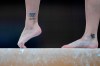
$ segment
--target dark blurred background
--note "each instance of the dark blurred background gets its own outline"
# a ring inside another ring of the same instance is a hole
[[[84,34],[85,26],[85,4],[84,0],[41,0],[41,2],[39,14],[39,23],[43,31],[43,33],[39,36],[32,39],[27,42],[26,45],[29,48],[59,48],[65,44],[67,44],[76,40],[80,38]],[[18,48],[17,43],[21,33],[24,27],[25,21],[25,1],[23,0],[5,0],[0,2],[0,48]],[[100,32],[100,28],[99,27],[98,34],[98,40],[100,37],[99,36]],[[99,40],[99,44],[100,42],[100,40]]]

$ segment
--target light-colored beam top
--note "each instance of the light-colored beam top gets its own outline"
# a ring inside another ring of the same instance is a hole
[[[9,49],[0,49],[0,66],[100,66],[100,49],[83,49],[79,48],[77,49],[75,48],[71,49],[73,48],[69,49],[63,48],[64,49],[60,48],[62,49],[58,48],[52,48],[48,49],[50,48],[42,49],[44,48],[38,49],[11,49],[7,48]]]

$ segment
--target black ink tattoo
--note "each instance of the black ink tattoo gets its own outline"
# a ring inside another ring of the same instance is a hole
[[[30,18],[31,17],[34,17],[35,15],[35,13],[29,13]]]
[[[36,15],[36,13],[29,13],[29,18],[30,20],[34,20]]]
[[[94,39],[95,38],[95,34],[91,34],[91,38]]]

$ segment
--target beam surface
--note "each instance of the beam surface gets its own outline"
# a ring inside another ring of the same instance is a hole
[[[53,49],[55,48],[37,49],[11,49],[7,48],[9,49],[0,49],[0,66],[100,66],[100,49],[76,49],[72,48],[74,49],[68,49],[62,48],[64,49],[57,48]]]

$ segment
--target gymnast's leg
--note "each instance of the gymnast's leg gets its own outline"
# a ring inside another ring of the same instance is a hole
[[[81,39],[80,37],[80,39],[73,42],[67,45],[65,45],[61,48],[97,48],[98,46],[97,33],[99,23],[100,13],[100,0],[85,0],[85,4],[86,18],[86,27],[84,35],[83,35]]]
[[[41,32],[42,32],[40,27],[38,23],[38,14],[40,2],[40,0],[25,0],[26,6],[26,15],[25,26],[22,33],[18,42],[18,46],[21,48],[26,48],[25,43],[32,38],[37,36],[41,34]]]

